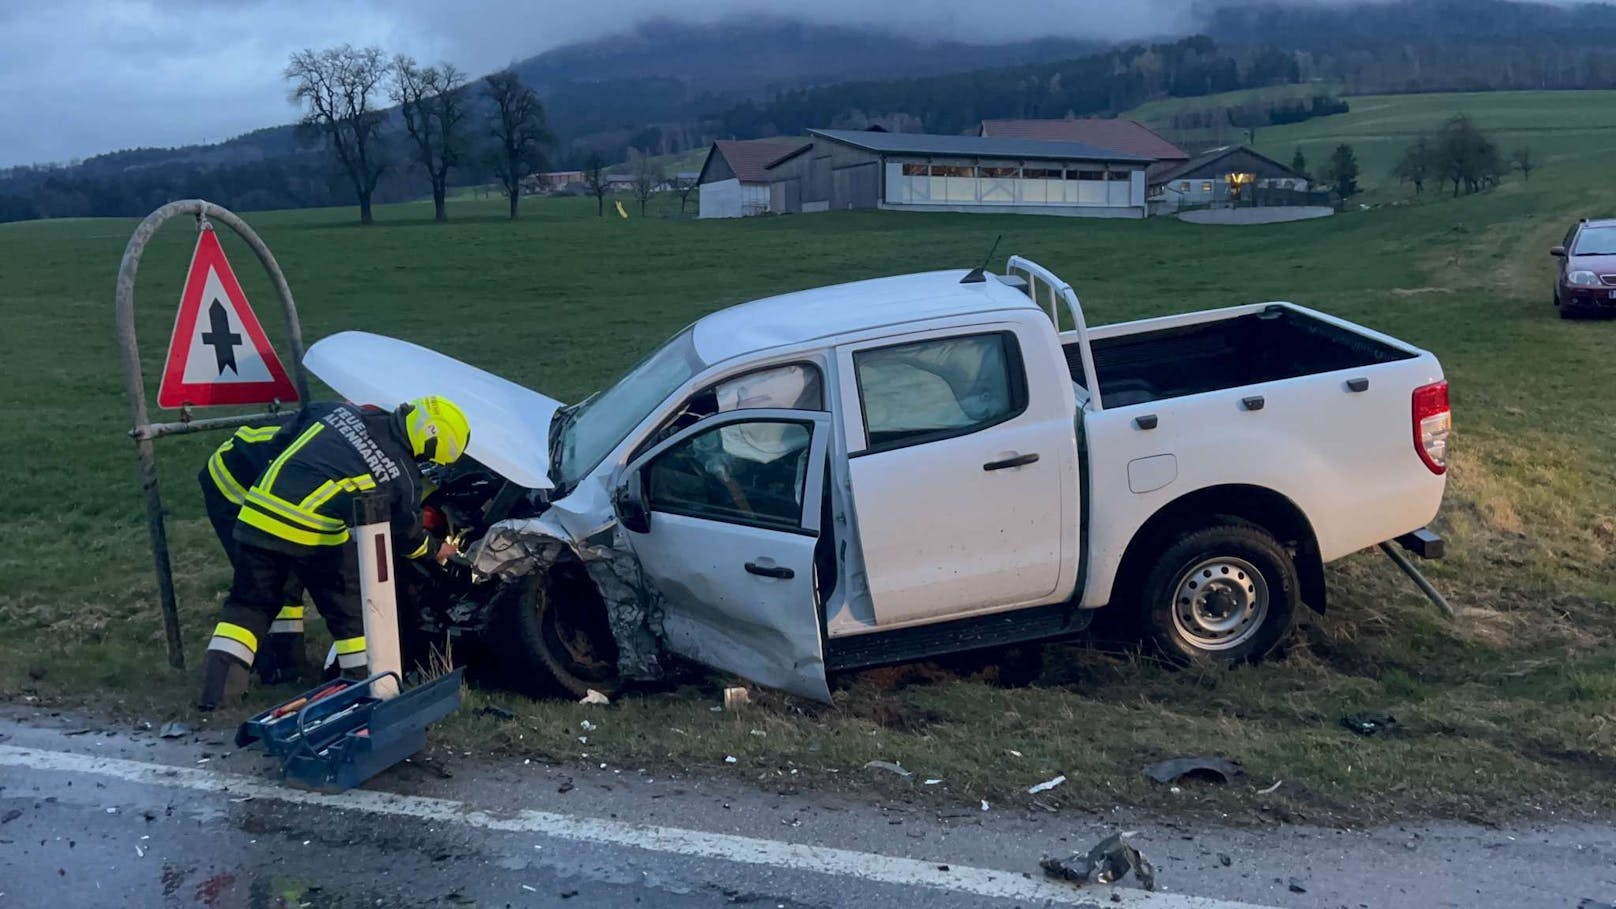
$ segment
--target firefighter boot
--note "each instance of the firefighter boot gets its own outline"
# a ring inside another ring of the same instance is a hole
[[[240,701],[247,692],[250,679],[249,667],[235,656],[216,650],[209,650],[204,665],[203,689],[196,706],[201,711],[211,711],[221,706]]]

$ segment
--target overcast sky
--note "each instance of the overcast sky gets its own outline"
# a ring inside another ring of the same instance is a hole
[[[1194,24],[1187,12],[1196,0],[996,0],[985,17],[981,0],[925,0],[919,16],[912,0],[709,0],[695,5],[685,0],[0,0],[0,147],[0,166],[72,159],[123,148],[218,141],[249,130],[295,119],[280,73],[290,52],[303,47],[371,43],[427,61],[446,59],[477,75],[561,44],[622,31],[642,19],[663,15],[708,21],[737,13],[808,14],[820,22],[930,29],[933,34],[1001,40],[1052,34],[1052,30],[1116,40]]]

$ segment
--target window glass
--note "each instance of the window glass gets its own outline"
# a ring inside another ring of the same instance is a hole
[[[652,510],[736,523],[795,530],[802,525],[804,488],[812,440],[812,424],[776,420],[734,423],[699,433],[657,456],[646,468],[648,504]]]
[[[1182,192],[1186,192],[1190,191],[1190,181],[1181,181],[1179,184],[1179,190]]]
[[[1572,255],[1609,255],[1616,254],[1616,227],[1602,226],[1591,226],[1583,228],[1577,237],[1572,251]]]
[[[1106,172],[1098,170],[1082,170],[1080,171],[1075,171],[1076,179],[1091,181],[1104,181]]]
[[[975,177],[975,169],[970,166],[938,165],[933,165],[932,172],[932,176],[959,177]]]
[[[707,365],[695,353],[691,330],[687,329],[650,355],[609,389],[591,397],[565,412],[564,430],[559,439],[553,440],[555,461],[552,467],[552,476],[562,488],[571,488],[597,466],[614,447],[672,393]]]
[[[981,166],[977,169],[980,177],[997,178],[1013,177],[1017,176],[1019,168],[1011,166]]]
[[[854,353],[854,359],[869,449],[881,449],[963,435],[1010,418],[1025,406],[1024,382],[1014,338],[1006,332],[931,340]]]
[[[637,454],[714,414],[746,409],[763,409],[824,410],[822,379],[818,367],[805,363],[793,363],[762,369],[720,381],[694,394],[637,449]]]
[[[930,172],[930,167],[926,164],[906,163],[902,165],[902,173],[907,176],[928,176]]]
[[[1213,191],[1213,182],[1208,180],[1209,181],[1203,181],[1201,189],[1203,193],[1209,193]]]
[[[1025,168],[1023,171],[1023,176],[1028,179],[1062,179],[1062,171],[1058,169],[1032,168]]]

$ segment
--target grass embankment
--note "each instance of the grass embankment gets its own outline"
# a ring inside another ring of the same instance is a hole
[[[287,270],[310,338],[359,327],[419,341],[569,401],[597,388],[694,316],[760,295],[882,274],[976,263],[999,232],[1002,251],[1030,255],[1071,279],[1095,323],[1257,300],[1289,299],[1371,325],[1437,351],[1452,381],[1458,428],[1449,496],[1438,528],[1450,538],[1451,558],[1430,571],[1461,612],[1444,622],[1383,559],[1362,555],[1330,568],[1331,612],[1306,616],[1284,660],[1231,672],[1167,672],[1133,659],[1053,647],[1038,685],[1014,691],[924,668],[863,674],[846,681],[829,709],[764,695],[744,714],[712,713],[713,689],[626,696],[606,710],[480,694],[516,711],[512,721],[465,710],[438,734],[470,749],[507,748],[568,761],[673,765],[821,785],[908,786],[863,763],[891,759],[944,784],[914,789],[965,803],[1026,804],[1026,786],[1063,772],[1071,782],[1041,798],[1054,807],[1201,802],[1238,812],[1268,805],[1281,817],[1526,814],[1616,808],[1616,557],[1615,323],[1561,323],[1548,305],[1549,247],[1574,216],[1616,212],[1615,142],[1564,146],[1538,176],[1481,195],[1261,228],[1202,228],[1163,219],[1134,223],[1000,216],[840,213],[720,223],[594,216],[592,199],[525,202],[522,220],[507,224],[496,203],[458,202],[444,226],[419,205],[380,209],[375,227],[353,226],[348,210],[251,215]],[[10,533],[0,559],[0,689],[155,717],[184,711],[198,678],[166,669],[114,341],[111,291],[129,220],[0,225],[0,303],[7,349],[0,409],[9,432],[5,505]],[[201,513],[192,477],[215,439],[164,439],[159,446],[189,658],[197,666],[228,573]],[[161,235],[143,262],[138,309],[148,373],[154,383],[192,238],[181,224]],[[1172,795],[1139,775],[1151,759],[1204,752],[1241,760],[1255,784]],[[1392,738],[1357,738],[1336,725],[1344,712],[1389,709],[1403,726]],[[225,238],[249,293],[277,339],[272,296],[245,250]],[[601,725],[580,744],[580,719]]]

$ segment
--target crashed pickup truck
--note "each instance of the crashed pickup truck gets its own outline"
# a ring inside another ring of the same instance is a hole
[[[474,426],[467,460],[439,477],[425,508],[428,526],[465,543],[466,559],[421,569],[411,584],[409,631],[424,639],[473,638],[509,685],[534,693],[604,691],[666,673],[674,655],[816,700],[829,700],[829,672],[1076,635],[1100,607],[1123,611],[1153,646],[1175,659],[1254,660],[1284,640],[1298,606],[1325,609],[1324,564],[1391,539],[1434,556],[1439,542],[1425,528],[1442,503],[1449,422],[1447,385],[1434,355],[1382,334],[1290,303],[1262,303],[1089,328],[1073,288],[1037,263],[1013,256],[1003,274],[955,270],[865,280],[763,299],[710,314],[674,336],[606,390],[570,406],[411,343],[353,331],[330,336],[309,349],[306,366],[349,400],[386,404],[433,392],[458,401]]]

